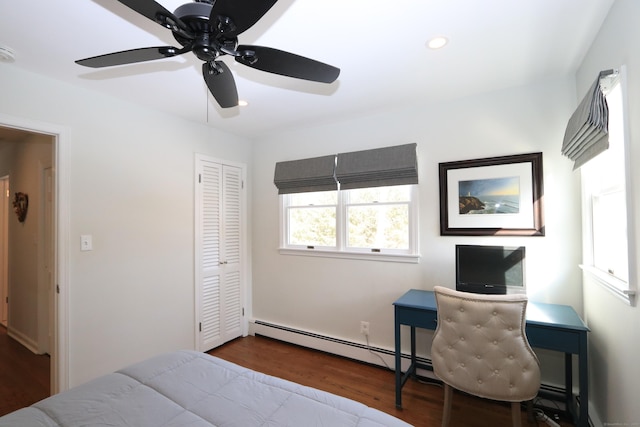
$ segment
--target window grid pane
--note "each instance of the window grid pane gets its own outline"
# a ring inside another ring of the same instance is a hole
[[[616,277],[624,282],[628,282],[627,237],[625,192],[621,190],[595,195],[593,199],[592,211],[593,219],[593,263],[595,267]]]
[[[288,244],[293,245],[316,246],[321,246],[336,247],[336,207],[303,207],[301,208],[289,208],[289,223]]]
[[[351,206],[347,208],[348,224],[348,233],[347,246],[355,248],[390,249],[396,249],[409,250],[409,204],[376,204],[374,205],[365,205]]]

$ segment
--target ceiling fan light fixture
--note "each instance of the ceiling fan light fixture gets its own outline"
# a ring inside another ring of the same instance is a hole
[[[437,50],[442,48],[448,44],[448,40],[446,37],[442,36],[432,37],[427,43],[427,45],[430,49],[435,50]]]
[[[0,45],[0,61],[2,62],[6,62],[10,63],[15,61],[15,52],[10,48],[6,46],[2,45]]]

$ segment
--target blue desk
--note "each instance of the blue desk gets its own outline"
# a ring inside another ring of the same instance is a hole
[[[588,328],[571,306],[539,303],[529,301],[526,314],[526,334],[531,346],[565,353],[565,397],[567,408],[573,417],[578,427],[588,427],[588,389],[587,336]],[[417,363],[416,357],[415,328],[435,330],[437,325],[437,308],[434,292],[412,289],[393,303],[395,314],[395,362],[396,384],[396,406],[401,409],[402,387],[410,376],[415,376],[417,368],[433,369],[429,366]],[[411,363],[409,369],[403,374],[401,368],[401,325],[410,325]],[[579,370],[579,411],[576,410],[572,389],[572,354],[578,354]]]

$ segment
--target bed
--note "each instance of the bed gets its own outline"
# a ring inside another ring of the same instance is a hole
[[[387,414],[352,400],[251,370],[204,353],[186,350],[163,354],[104,376],[41,401],[0,418],[0,427],[17,426],[41,427],[74,426],[188,427],[233,426],[241,427],[258,426],[313,426],[406,427],[410,425]]]

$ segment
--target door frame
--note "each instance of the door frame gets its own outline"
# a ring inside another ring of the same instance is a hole
[[[9,205],[9,195],[4,193],[10,191],[10,179],[9,175],[0,177],[0,191],[4,194],[0,194],[0,245],[2,245],[2,249],[0,252],[0,264],[2,265],[0,269],[0,324],[6,327],[8,318],[8,306],[7,302],[8,294],[8,229]]]
[[[50,354],[54,345],[54,315],[55,299],[54,295],[55,283],[55,258],[54,253],[55,237],[53,233],[54,225],[54,211],[55,201],[53,191],[55,185],[54,176],[55,166],[45,166],[39,163],[40,181],[40,200],[42,208],[39,220],[41,228],[38,244],[38,329],[37,339],[39,352]]]
[[[70,221],[69,172],[68,164],[69,152],[69,131],[63,126],[7,115],[0,113],[0,126],[51,136],[53,140],[54,195],[54,264],[54,305],[53,346],[51,353],[51,395],[69,388],[69,357],[68,353],[69,325],[69,234]]]

